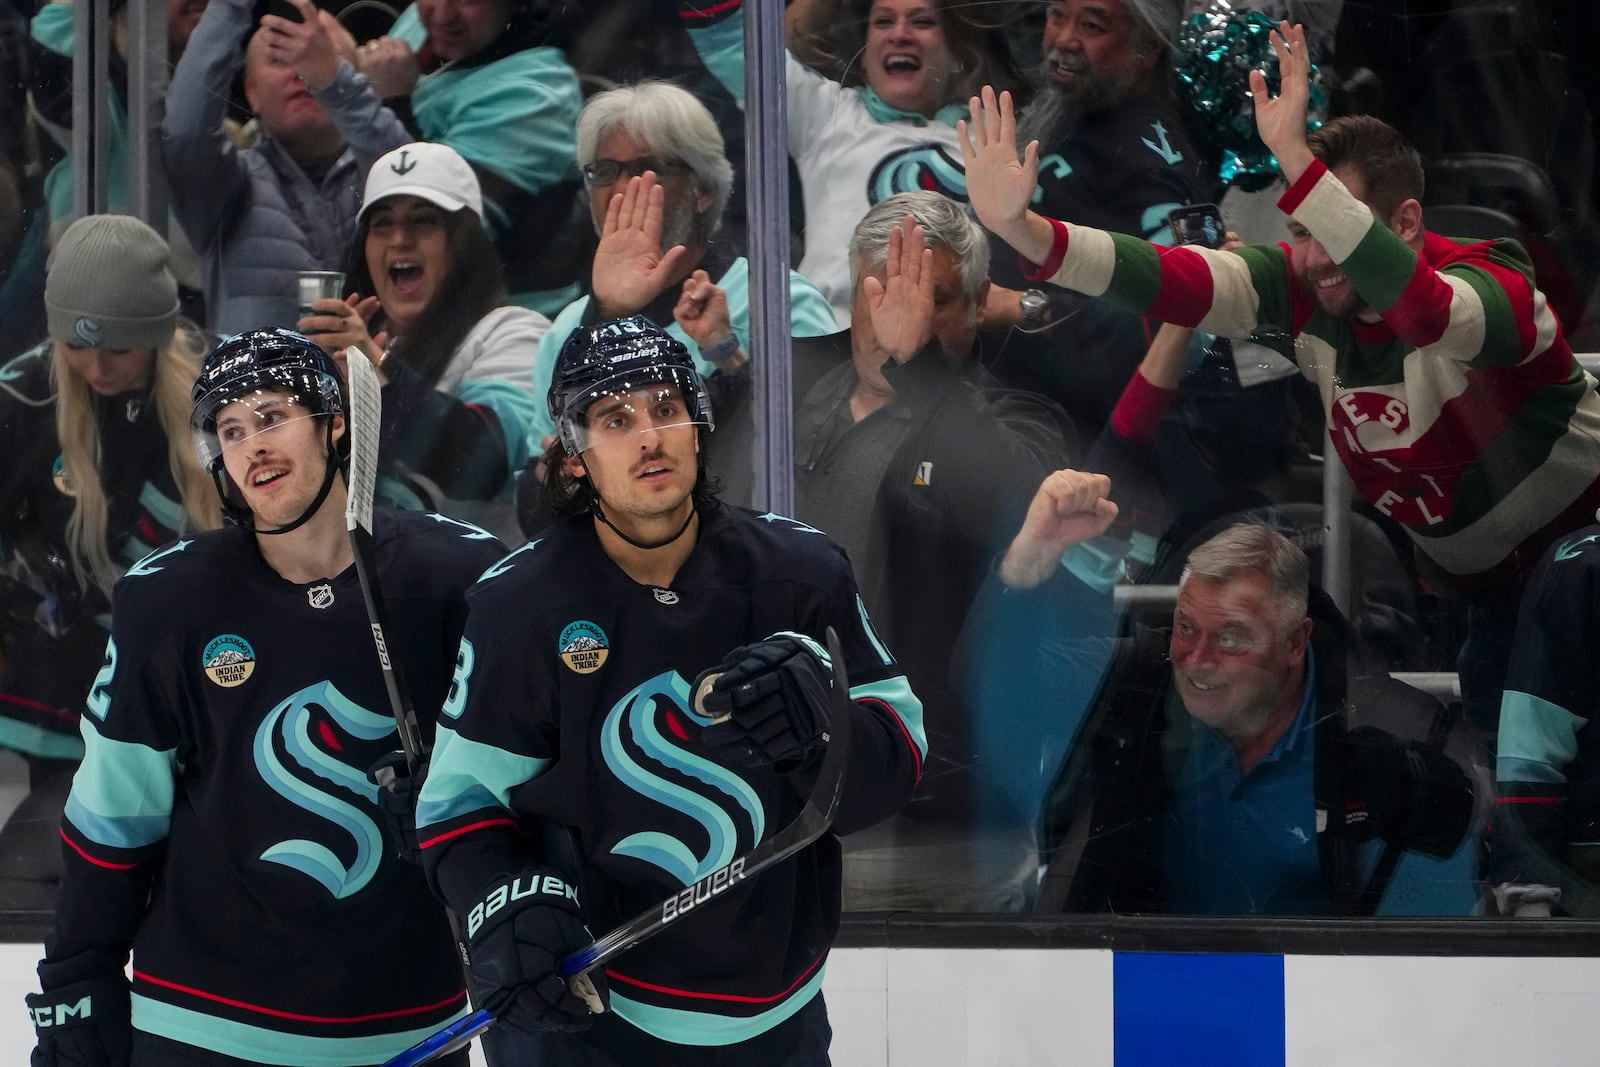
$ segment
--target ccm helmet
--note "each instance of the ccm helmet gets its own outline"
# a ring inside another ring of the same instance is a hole
[[[568,338],[558,353],[546,404],[566,454],[576,456],[586,449],[585,413],[595,401],[608,396],[628,394],[653,385],[666,384],[679,388],[691,423],[714,429],[711,405],[702,380],[686,347],[647,318],[636,316],[578,328]]]
[[[224,466],[224,446],[217,433],[217,416],[226,405],[263,393],[288,394],[312,416],[344,414],[346,408],[339,369],[325,350],[300,334],[285,328],[253,330],[225,340],[205,359],[192,391],[191,436],[202,467],[213,476],[227,517],[238,525],[253,526],[253,520]],[[298,527],[319,509],[331,486],[333,475],[344,464],[343,441],[336,447],[332,439],[332,420],[327,423],[329,462],[321,493],[304,515],[288,526],[258,533],[281,533]]]

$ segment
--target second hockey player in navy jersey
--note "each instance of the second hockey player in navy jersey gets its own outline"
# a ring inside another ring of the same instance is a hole
[[[830,1033],[819,987],[840,908],[840,848],[836,837],[888,817],[907,802],[925,755],[921,708],[868,620],[844,553],[818,531],[773,514],[759,515],[718,503],[702,469],[699,435],[712,426],[703,386],[683,345],[637,316],[580,329],[563,345],[548,398],[561,441],[547,455],[546,493],[561,522],[490,570],[469,594],[470,616],[417,816],[425,863],[436,889],[467,921],[470,951],[483,1002],[500,1020],[484,1041],[490,1064],[826,1064]],[[841,636],[851,688],[852,740],[844,796],[830,835],[629,951],[603,973],[611,1010],[596,1015],[555,976],[559,958],[724,865],[794,818],[810,791],[829,718],[830,672],[820,643],[830,626]],[[732,712],[727,722],[702,728],[690,706],[699,678],[724,671],[707,690],[706,709]],[[577,870],[561,869],[553,851],[535,844],[551,826],[571,831]]]
[[[226,341],[207,359],[196,387],[192,429],[234,525],[173,543],[137,563],[116,586],[111,640],[84,715],[85,759],[74,781],[62,829],[65,875],[37,994],[27,998],[39,1038],[33,1067],[228,1067],[239,1064],[359,1066],[382,1061],[468,1009],[448,920],[415,866],[394,855],[367,768],[396,745],[396,730],[345,530],[345,409],[336,367],[321,349],[298,334],[271,329]],[[391,609],[387,651],[403,667],[419,710],[436,709],[445,699],[465,614],[464,590],[505,548],[483,531],[430,514],[378,511],[373,522],[377,576]],[[122,970],[132,949],[132,989]]]

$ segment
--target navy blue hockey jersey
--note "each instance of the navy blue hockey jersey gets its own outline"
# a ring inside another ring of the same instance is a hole
[[[445,916],[418,869],[393,855],[365,768],[399,745],[354,566],[330,581],[292,584],[265,564],[250,533],[231,528],[178,542],[143,559],[117,584],[112,636],[85,713],[86,751],[62,823],[66,869],[47,958],[58,961],[96,949],[122,960],[132,947],[134,1028],[255,1062],[357,1065],[382,1061],[466,1010],[462,975]],[[406,677],[426,734],[446,693],[465,614],[464,590],[505,550],[490,534],[439,516],[378,510],[375,517],[376,564],[391,616],[388,650]]]
[[[580,895],[589,927],[600,935],[738,857],[795,817],[811,785],[804,775],[724,767],[701,745],[688,709],[692,681],[735,648],[786,630],[821,639],[834,626],[843,644],[856,712],[844,798],[832,830],[843,834],[889,817],[908,800],[926,752],[920,708],[891,654],[872,630],[843,552],[817,530],[785,518],[716,505],[702,509],[699,539],[669,589],[637,584],[604,554],[589,516],[567,520],[491,569],[469,595],[470,613],[452,692],[441,714],[438,744],[417,813],[427,867],[442,895],[464,913],[496,877],[543,861],[524,834],[551,823],[571,828],[580,859]],[[621,1018],[666,1041],[723,1046],[759,1035],[790,1016],[815,995],[839,916],[839,844],[832,834],[628,952],[608,971],[612,1008]]]

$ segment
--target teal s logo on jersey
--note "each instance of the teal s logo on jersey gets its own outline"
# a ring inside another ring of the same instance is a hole
[[[257,662],[253,647],[243,637],[233,634],[223,634],[214,638],[206,645],[202,655],[202,666],[207,676],[216,684],[225,688],[232,688],[240,685],[249,679]]]
[[[740,851],[741,830],[748,828],[745,849],[752,847],[765,833],[765,812],[756,793],[742,777],[681,744],[689,738],[681,722],[690,715],[690,684],[674,670],[653,677],[623,696],[608,712],[601,726],[601,753],[607,769],[627,788],[701,824],[708,840],[703,856],[672,835],[658,831],[642,831],[623,838],[611,850],[614,855],[631,857],[655,866],[687,887],[732,861]],[[634,755],[629,743],[653,763],[710,787],[700,792],[650,769]]]
[[[869,203],[876,204],[898,193],[931,190],[963,203],[968,199],[963,161],[952,156],[942,145],[929,144],[892,153],[877,164],[869,178],[867,191]]]
[[[338,731],[364,742],[389,737],[395,732],[394,718],[364,709],[341,694],[331,682],[321,682],[297,691],[272,709],[256,730],[253,745],[254,762],[264,782],[286,800],[349,836],[337,849],[303,837],[280,841],[259,854],[261,859],[296,871],[319,883],[336,899],[345,899],[363,889],[375,875],[387,850],[383,831],[371,814],[377,809],[377,790],[362,770],[347,764],[338,757],[342,747]]]
[[[587,620],[577,620],[568,624],[562,631],[558,641],[558,653],[569,668],[580,674],[589,674],[603,666],[609,654],[609,641],[604,631],[596,624]]]

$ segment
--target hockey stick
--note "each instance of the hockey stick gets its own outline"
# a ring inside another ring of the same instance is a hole
[[[346,519],[360,585],[385,684],[409,771],[415,775],[424,756],[419,726],[405,680],[390,660],[386,637],[390,627],[385,603],[378,583],[372,533],[372,511],[378,463],[378,436],[381,423],[381,386],[374,366],[357,350],[346,360],[349,409],[346,426],[350,452]]]
[[[378,461],[378,442],[382,411],[381,383],[371,362],[360,351],[352,351],[346,362],[348,403],[346,430],[350,453],[347,486],[346,521],[357,573],[376,650],[409,774],[416,776],[426,755],[414,707],[403,675],[390,658],[387,643],[389,620],[378,576],[372,532],[372,519]],[[469,952],[457,916],[446,907],[445,913],[456,947],[470,1004],[474,1009]],[[395,772],[390,766],[381,768],[375,780],[380,789],[392,788]]]
[[[570,986],[587,981],[587,974],[662,931],[674,921],[804,849],[823,835],[831,825],[843,793],[845,767],[848,760],[853,707],[842,649],[836,632],[829,626],[825,635],[832,671],[832,712],[825,737],[825,753],[812,789],[801,810],[790,823],[751,850],[560,961],[559,970]],[[486,1010],[481,1010],[440,1030],[387,1062],[382,1067],[420,1067],[460,1048],[492,1025],[495,1018]]]

